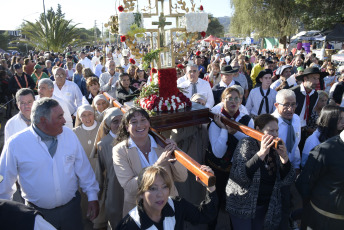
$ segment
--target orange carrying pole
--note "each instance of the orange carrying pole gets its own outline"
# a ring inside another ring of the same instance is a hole
[[[214,175],[212,173],[206,172],[200,169],[201,165],[184,152],[180,150],[175,150],[174,152],[174,156],[175,156],[178,162],[179,162],[192,173],[200,179],[205,185],[210,187],[211,186],[215,185],[216,179]],[[118,108],[120,108],[123,113],[127,112],[127,109],[121,104],[107,93],[105,91],[103,94],[108,100],[112,100],[113,105]],[[164,137],[157,132],[152,128],[150,130],[151,134],[161,142],[163,146],[161,147],[165,147],[167,144],[165,141],[165,137]]]
[[[264,134],[256,130],[237,122],[233,120],[227,118],[223,116],[220,117],[220,118],[222,122],[226,125],[251,137],[259,141],[261,141]],[[276,138],[272,141],[274,141],[274,147],[277,148],[281,144],[281,140],[280,138]],[[209,112],[209,117],[213,119],[216,114]]]

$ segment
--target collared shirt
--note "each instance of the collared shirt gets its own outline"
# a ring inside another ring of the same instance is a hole
[[[102,73],[103,65],[101,64],[97,64],[94,68],[94,72],[97,77],[99,78]]]
[[[206,99],[206,103],[205,106],[209,108],[212,108],[214,104],[214,97],[209,82],[199,78],[196,85],[197,91],[198,93],[203,95]],[[183,94],[189,98],[193,97],[192,96],[192,90],[193,86],[189,80],[187,80],[178,85],[179,88],[183,88],[186,92]]]
[[[5,177],[0,187],[0,199],[10,199],[14,192],[13,185],[18,178],[21,189],[23,198],[27,201],[41,208],[50,209],[61,206],[67,203],[74,197],[79,185],[87,195],[89,201],[97,200],[97,194],[99,190],[99,186],[95,178],[95,175],[88,159],[76,135],[69,128],[63,127],[63,132],[57,136],[58,144],[56,152],[53,158],[51,156],[46,145],[42,141],[35,131],[30,127],[25,131],[10,138],[4,147],[0,160],[0,174]]]
[[[239,73],[237,77],[233,77],[233,81],[235,81],[239,83],[241,87],[245,90],[248,90],[248,82],[246,77],[243,73]]]
[[[219,84],[220,87],[223,87],[228,88],[234,85],[235,85],[235,81],[233,79],[229,85],[226,84],[221,80]]]
[[[299,117],[301,122],[301,127],[303,127],[307,126],[307,120],[304,119],[304,117],[306,106],[306,98],[305,98],[301,112]],[[304,86],[302,85],[304,84],[300,84],[300,90],[302,94],[306,96],[307,94]],[[315,94],[315,90],[313,88],[309,95],[310,97],[314,92]],[[318,98],[315,104],[316,105],[318,100]],[[309,116],[311,115],[310,113]]]
[[[79,62],[80,63],[82,64],[84,68],[91,68],[89,69],[93,70],[93,68],[91,60],[89,58],[85,57],[84,59],[80,59]]]
[[[208,134],[209,132],[209,138],[212,148],[213,153],[216,157],[221,158],[223,157],[227,150],[228,132],[226,129],[220,128],[213,122],[212,122],[209,127]],[[222,106],[223,108],[223,103],[219,103],[211,109],[211,112],[224,116],[221,112]],[[245,137],[247,137],[247,135],[246,135],[241,132],[237,131],[233,136],[238,140],[240,140]],[[248,114],[240,112],[239,116],[234,120],[238,122],[243,116]],[[252,119],[251,118],[247,127],[254,128],[254,124]]]
[[[252,89],[247,100],[246,105],[245,105],[250,115],[254,115],[257,116],[261,102],[263,98],[260,91],[260,87],[259,87]],[[261,114],[268,113],[270,113],[274,111],[274,104],[276,101],[276,97],[277,91],[273,90],[270,90],[268,97],[267,95],[269,107],[269,111],[266,111],[266,109],[265,100],[264,100],[262,109]],[[265,94],[266,96],[267,90],[263,90],[264,96]]]
[[[100,90],[106,92],[110,92],[110,91],[114,93],[116,92],[116,83],[119,79],[119,73],[115,72],[112,76],[109,72],[105,72],[101,74],[99,78],[100,88]],[[109,81],[111,77],[115,77],[114,78],[112,81],[111,85],[110,86]]]
[[[9,120],[7,122],[5,126],[4,132],[5,136],[5,142],[13,135],[21,131],[22,131],[28,127],[28,126],[25,121],[21,118],[20,113],[18,113]]]
[[[300,151],[298,147],[301,137],[301,126],[300,119],[298,115],[294,114],[292,120],[292,125],[294,129],[295,135],[295,142],[291,152],[288,152],[288,156],[290,161],[294,168],[295,169],[299,169],[300,167],[301,159],[300,155]],[[275,110],[275,112],[271,114],[278,119],[279,132],[279,138],[281,138],[285,144],[286,142],[288,131],[288,124],[284,122],[277,110]]]
[[[73,82],[69,81],[66,80],[64,85],[63,86],[60,90],[56,83],[56,81],[54,81],[54,90],[53,95],[64,100],[68,106],[68,108],[71,114],[76,114],[76,111],[78,107],[82,105],[82,98],[83,96],[77,84]]]
[[[151,143],[151,149],[149,153],[148,154],[148,162],[145,156],[137,146],[133,140],[129,137],[128,142],[129,149],[135,147],[137,150],[139,154],[140,159],[142,168],[144,168],[153,165],[158,159],[158,157],[154,149],[155,148],[157,148],[157,144],[153,137],[150,135],[148,135],[150,139]]]
[[[320,144],[319,138],[320,134],[319,130],[317,128],[317,130],[313,132],[313,134],[309,136],[306,140],[302,153],[302,159],[301,166],[304,167],[308,158],[310,151],[315,147]]]
[[[73,122],[70,111],[69,110],[67,103],[62,99],[53,95],[52,95],[51,99],[53,99],[57,101],[61,107],[64,113],[63,116],[65,120],[66,121],[65,126],[71,129],[73,129]],[[41,96],[37,95],[35,96],[35,100],[39,100]]]
[[[183,82],[188,80],[186,73],[185,75],[177,79],[177,85],[178,85],[182,83],[183,83]]]
[[[123,58],[121,52],[120,54],[114,53],[111,55],[113,56],[113,60],[115,61],[116,66],[121,66],[121,62]]]

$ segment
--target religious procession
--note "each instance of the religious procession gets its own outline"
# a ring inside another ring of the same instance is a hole
[[[314,10],[313,17],[320,13],[322,21],[299,17],[303,25],[293,24],[298,12],[289,13],[285,16],[279,1],[265,5],[259,1],[213,1],[232,6],[229,34],[219,35],[219,20],[213,15],[220,6],[207,1],[161,0],[116,0],[112,13],[104,25],[109,34],[91,43],[81,43],[82,38],[66,18],[59,4],[57,12],[52,9],[45,11],[35,23],[25,21],[17,41],[26,42],[26,52],[0,47],[0,87],[1,146],[0,165],[0,229],[21,230],[133,230],[137,229],[180,230],[344,230],[344,14],[335,23],[335,17],[331,17],[332,26],[327,28],[326,3],[320,12]],[[272,17],[287,17],[286,21],[281,19],[274,34],[258,23],[258,7]],[[331,0],[331,15],[333,9],[344,12],[343,4]],[[62,26],[66,23],[61,36],[52,38],[52,34],[57,34],[56,25]],[[312,7],[305,2],[287,1],[303,5],[304,11]]]

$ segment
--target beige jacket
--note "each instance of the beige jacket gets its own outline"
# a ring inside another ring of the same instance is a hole
[[[133,208],[136,206],[136,195],[138,187],[137,181],[137,177],[142,169],[139,154],[136,148],[127,148],[127,141],[122,141],[113,148],[113,160],[115,172],[117,176],[119,182],[124,190],[124,196],[123,217]],[[184,182],[187,178],[187,169],[182,165],[178,162],[172,163],[166,162],[160,166],[164,167],[171,177],[175,182]],[[159,144],[158,147],[154,149],[159,159],[164,150]],[[177,196],[178,194],[176,187],[173,184],[170,194],[172,196]]]

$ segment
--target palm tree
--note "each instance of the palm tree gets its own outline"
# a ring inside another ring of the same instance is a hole
[[[84,45],[85,41],[80,39],[79,29],[75,27],[79,24],[72,25],[72,20],[68,20],[64,19],[64,14],[59,13],[55,13],[52,8],[46,13],[46,22],[44,13],[41,14],[39,18],[36,22],[32,22],[24,20],[25,23],[21,30],[23,35],[25,35],[26,39],[22,39],[18,42],[26,43],[41,50],[52,50],[56,52],[63,52],[69,45],[76,46]]]

